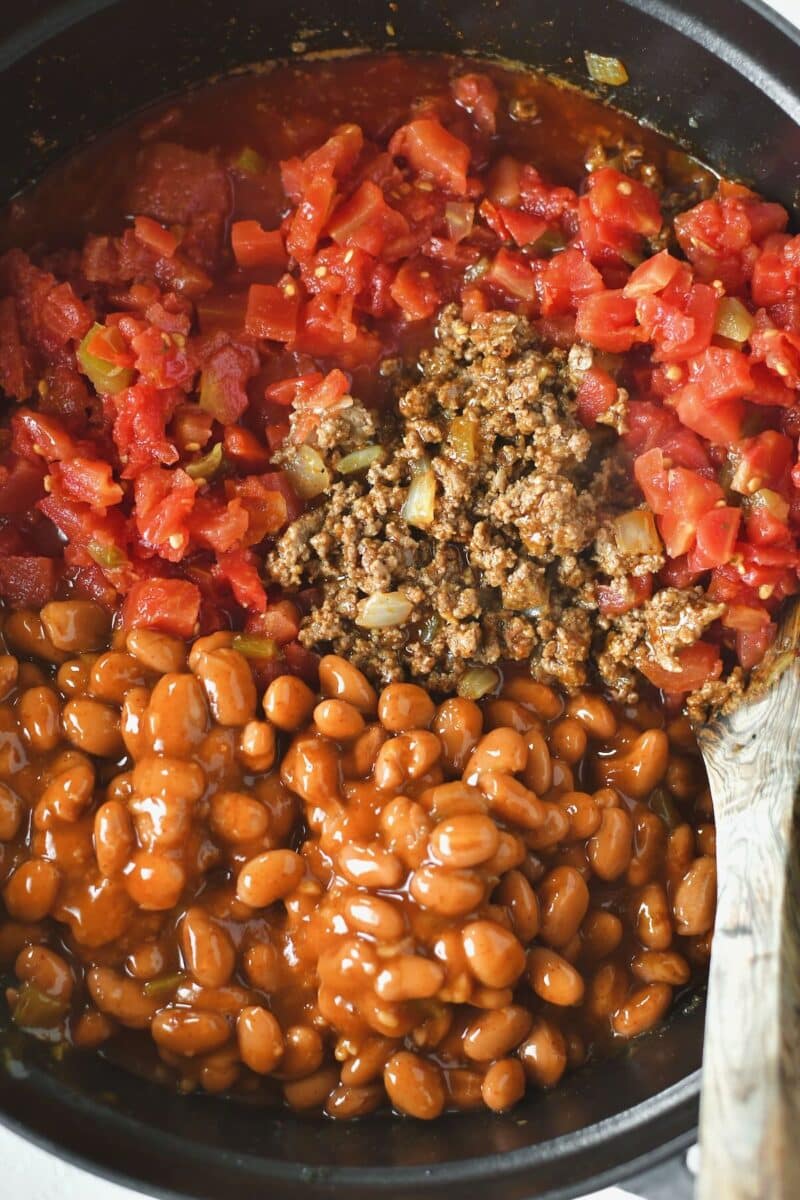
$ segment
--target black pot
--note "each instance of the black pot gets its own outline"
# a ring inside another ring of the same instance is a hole
[[[797,211],[800,116],[798,33],[753,0],[401,0],[390,8],[380,0],[301,0],[291,6],[256,0],[26,0],[26,25],[18,14],[0,13],[0,110],[4,116],[2,142],[3,191],[6,198],[37,176],[50,161],[152,101],[244,64],[289,55],[300,34],[310,50],[392,43],[404,49],[494,53],[540,67],[585,86],[584,49],[620,56],[631,72],[631,84],[616,98],[628,111],[679,139],[716,168],[754,182],[761,192]],[[557,1200],[646,1170],[652,1183],[659,1165],[690,1144],[696,1124],[703,1023],[703,998],[697,997],[656,1033],[633,1044],[622,1057],[572,1074],[553,1094],[533,1095],[510,1116],[449,1115],[430,1125],[385,1117],[348,1124],[292,1116],[207,1097],[177,1097],[91,1056],[70,1056],[58,1064],[42,1045],[2,1030],[9,1014],[0,1010],[0,1118],[19,1133],[86,1167],[155,1194],[223,1200],[235,1193],[294,1200],[442,1197]],[[689,1189],[675,1174],[658,1194],[676,1200]]]

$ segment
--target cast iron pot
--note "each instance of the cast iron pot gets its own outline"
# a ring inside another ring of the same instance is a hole
[[[614,98],[621,107],[674,136],[722,171],[753,181],[762,192],[796,210],[800,152],[800,41],[796,32],[754,0],[402,0],[390,7],[381,0],[299,0],[293,5],[265,0],[27,0],[25,15],[0,12],[1,201],[38,176],[51,161],[145,105],[241,65],[291,54],[298,39],[311,50],[392,44],[406,50],[472,51],[520,60],[587,87],[583,50],[619,56],[629,68],[632,82]],[[172,1095],[93,1056],[70,1056],[57,1064],[44,1046],[8,1029],[8,1014],[0,1002],[0,1119],[24,1136],[92,1170],[156,1195],[225,1200],[233,1194],[294,1200],[455,1197],[465,1200],[559,1200],[628,1176],[630,1186],[672,1200],[689,1195],[688,1177],[680,1178],[678,1155],[695,1137],[704,1013],[699,995],[673,1014],[667,1025],[613,1060],[572,1074],[553,1094],[533,1095],[511,1115],[449,1115],[432,1124],[381,1116],[343,1125],[204,1097]]]

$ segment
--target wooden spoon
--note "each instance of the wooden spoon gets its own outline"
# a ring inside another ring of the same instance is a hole
[[[795,604],[785,619],[773,654],[750,692],[755,695],[729,715],[711,721],[697,731],[714,801],[718,873],[718,902],[710,970],[703,1063],[698,1200],[800,1200],[800,869],[795,808],[800,766],[800,604]]]

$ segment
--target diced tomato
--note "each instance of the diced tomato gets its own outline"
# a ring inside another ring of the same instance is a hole
[[[737,630],[735,640],[736,655],[744,670],[750,670],[762,661],[767,651],[774,641],[777,631],[777,625],[772,622],[767,622],[758,629],[752,630]]]
[[[290,343],[296,339],[300,307],[300,297],[295,284],[282,288],[275,285],[252,284],[249,290],[245,324],[246,331],[253,336],[281,342]]]
[[[264,612],[267,607],[267,595],[257,569],[255,555],[250,551],[238,547],[216,557],[220,572],[229,583],[237,601],[242,607],[257,612]]]
[[[584,374],[576,394],[576,400],[578,419],[589,429],[596,425],[598,417],[604,413],[616,402],[618,389],[615,381],[603,368],[592,366]]]
[[[322,146],[310,152],[303,161],[306,180],[313,179],[315,175],[328,174],[339,180],[345,179],[355,167],[364,145],[364,138],[360,126],[350,123],[339,125]]]
[[[680,262],[664,250],[637,265],[622,288],[624,296],[636,299],[661,292],[674,278],[681,266]]]
[[[34,383],[34,374],[28,350],[23,344],[19,322],[16,302],[13,296],[0,297],[0,387],[7,397],[20,401],[27,399],[33,389]]]
[[[58,581],[59,573],[59,564],[55,559],[33,555],[16,556],[4,554],[0,556],[0,595],[12,608],[33,608],[38,609],[53,599]]]
[[[470,324],[480,315],[488,311],[489,306],[485,294],[477,287],[467,287],[462,290],[461,297],[463,320]]]
[[[467,191],[467,175],[470,159],[470,152],[467,146],[444,128],[438,120],[431,118],[421,118],[399,128],[393,136],[389,144],[389,152],[395,157],[405,158],[414,172],[430,179],[445,190],[457,195],[465,195]]]
[[[735,468],[730,487],[743,495],[751,495],[765,487],[780,492],[786,489],[793,453],[792,442],[787,436],[774,430],[766,430],[761,433],[740,441],[730,455]]]
[[[500,225],[519,247],[532,246],[548,228],[546,221],[540,217],[526,213],[521,210],[505,206],[497,206],[496,211]]]
[[[643,453],[654,448],[660,448],[672,464],[700,471],[708,469],[710,465],[709,457],[696,434],[681,426],[674,411],[652,402],[631,400],[628,405],[628,430],[624,436],[625,445],[635,453]]]
[[[722,664],[718,650],[714,646],[701,640],[687,647],[675,654],[681,668],[677,671],[670,671],[652,661],[640,664],[640,668],[645,675],[655,686],[668,694],[678,694],[696,690],[708,681],[719,678],[722,672]]]
[[[171,465],[178,461],[179,456],[176,446],[166,437],[166,426],[183,394],[157,389],[148,384],[140,383],[117,394],[114,398],[115,415],[113,429],[113,437],[123,463],[122,478],[134,478],[141,471],[156,463]]]
[[[265,230],[257,220],[243,220],[232,223],[231,232],[231,245],[236,262],[242,268],[256,268],[266,266],[277,266],[286,267],[287,255],[282,232],[278,230]]]
[[[122,501],[124,494],[120,485],[114,481],[111,464],[100,460],[91,460],[80,457],[75,457],[70,460],[51,465],[51,475],[57,486],[66,494],[84,502],[93,507],[102,508],[115,505]]]
[[[522,164],[516,159],[508,155],[503,155],[492,164],[489,170],[487,182],[487,195],[492,202],[497,205],[518,206],[521,200],[521,192],[520,188],[523,170]]]
[[[35,504],[44,494],[44,478],[47,470],[41,460],[35,461],[20,458],[11,452],[0,461],[0,515],[23,514],[29,512]]]
[[[588,195],[589,205],[594,216],[615,228],[620,228],[645,237],[657,235],[663,223],[658,196],[652,189],[610,167],[604,167],[591,173],[588,179]]]
[[[701,387],[691,382],[672,395],[672,399],[681,422],[690,429],[714,443],[725,446],[732,446],[741,436],[744,413],[744,402],[738,398],[720,401],[715,403],[710,401]]]
[[[140,375],[140,380],[161,389],[177,387],[187,390],[191,387],[197,371],[197,362],[192,349],[183,335],[170,335],[155,326],[149,326],[133,338],[132,347],[136,356],[135,365]]]
[[[296,391],[294,401],[295,408],[299,410],[304,408],[312,409],[321,413],[336,408],[343,397],[349,393],[350,387],[347,375],[337,368],[324,375],[311,385],[307,383]],[[311,375],[306,380],[311,380]]]
[[[168,471],[156,466],[150,468],[138,475],[135,484],[135,524],[144,547],[157,553],[167,561],[180,562],[189,549],[190,535],[187,520],[194,506],[197,485],[183,469]]]
[[[695,585],[705,572],[701,571],[690,565],[688,553],[668,560],[658,574],[659,585],[684,589]]]
[[[697,284],[692,287],[681,305],[669,302],[665,298],[651,295],[640,297],[636,302],[636,314],[646,339],[652,341],[654,346],[653,358],[660,362],[677,362],[698,355],[709,346],[714,330],[718,300],[716,290],[703,284]]]
[[[79,446],[67,432],[59,419],[27,408],[21,408],[11,416],[12,442],[12,449],[18,454],[35,462],[44,459],[48,462],[68,460],[81,452]]]
[[[624,614],[640,606],[653,595],[653,576],[650,572],[639,576],[628,576],[626,581],[627,587],[623,590],[613,585],[603,584],[597,584],[597,594],[599,609],[604,616],[612,617]]]
[[[624,296],[621,290],[610,290],[585,296],[578,305],[576,327],[578,336],[597,348],[614,353],[621,353],[629,350],[639,340],[640,332],[636,323],[636,302]]]
[[[276,602],[270,602],[264,612],[249,617],[246,626],[246,632],[271,639],[281,646],[296,640],[300,629],[301,615],[296,605],[290,600],[281,600]]]
[[[699,385],[710,403],[742,397],[746,396],[754,387],[748,360],[739,350],[709,346],[703,353],[690,360],[688,364],[690,380],[694,384]]]
[[[328,223],[327,232],[339,246],[358,248],[376,257],[380,255],[387,241],[409,233],[409,224],[403,215],[388,205],[381,189],[373,182],[365,180],[357,190],[336,209]]]
[[[330,175],[317,175],[310,179],[303,193],[303,197],[292,218],[286,240],[286,248],[291,255],[302,261],[312,255],[332,210],[336,193],[336,183]]]
[[[800,334],[777,328],[764,312],[759,312],[756,316],[756,323],[750,337],[751,356],[754,362],[764,364],[770,371],[774,372],[785,385],[793,389],[800,388]]]
[[[197,496],[186,519],[186,526],[194,544],[221,554],[244,544],[250,544],[258,539],[250,536],[250,511],[240,498],[235,497],[226,503],[214,498]]]
[[[501,248],[496,255],[489,269],[483,277],[484,282],[496,286],[516,299],[531,302],[537,299],[535,275],[528,260],[518,253]]]
[[[271,456],[268,449],[249,429],[238,425],[229,425],[224,428],[223,439],[224,454],[226,458],[235,462],[237,466],[249,473],[267,470]]]
[[[321,372],[315,371],[305,375],[279,380],[268,385],[265,390],[265,396],[270,402],[284,406],[290,406],[314,389],[322,382],[324,377]]]
[[[750,363],[750,370],[752,385],[751,390],[745,395],[748,402],[767,407],[791,408],[797,404],[798,397],[796,391],[786,386],[775,373],[763,364],[759,363]]]
[[[319,656],[304,646],[300,642],[294,641],[286,644],[283,649],[284,659],[289,672],[301,678],[314,690],[318,689],[319,683]]]
[[[125,598],[122,608],[122,623],[125,628],[151,628],[182,639],[188,639],[194,636],[200,609],[200,591],[196,584],[184,579],[151,578],[135,582]]]
[[[696,544],[689,554],[689,565],[691,569],[704,570],[723,565],[732,558],[741,520],[741,510],[730,506],[718,506],[701,516],[697,524],[696,537]]]
[[[456,77],[451,86],[454,98],[459,105],[471,114],[477,127],[485,134],[492,135],[496,132],[496,112],[499,101],[499,96],[496,86],[488,75],[481,73],[469,73]]]
[[[440,294],[432,277],[429,265],[423,260],[419,262],[407,261],[401,266],[390,289],[391,296],[408,320],[413,321],[425,319],[433,315],[440,301]]]
[[[697,527],[701,517],[715,507],[718,501],[724,498],[721,487],[714,481],[707,479],[692,471],[679,467],[673,467],[668,472],[666,509],[658,518],[658,526],[669,557],[676,557],[689,551],[694,543]]]
[[[539,276],[542,311],[545,316],[575,310],[586,296],[604,291],[603,277],[600,273],[576,247],[569,247],[551,258]]]
[[[170,230],[165,228],[161,223],[149,217],[140,215],[134,218],[134,232],[137,239],[144,245],[155,251],[161,257],[170,258],[174,255],[179,243],[178,237]]]
[[[648,505],[654,513],[659,514],[666,512],[668,503],[668,471],[661,449],[653,448],[638,456],[634,463],[634,477],[645,498]]]

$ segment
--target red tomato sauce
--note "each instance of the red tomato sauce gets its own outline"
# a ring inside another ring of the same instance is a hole
[[[598,103],[529,74],[437,57],[382,56],[296,64],[215,85],[138,119],[60,168],[6,210],[0,234],[0,387],[8,400],[0,453],[0,597],[13,606],[40,606],[56,595],[88,596],[119,611],[125,626],[150,626],[183,638],[234,625],[284,647],[274,669],[313,669],[296,637],[306,597],[280,598],[259,572],[263,549],[304,508],[294,480],[271,462],[296,413],[292,436],[298,443],[346,392],[379,404],[386,393],[380,362],[424,345],[441,304],[458,301],[469,319],[498,306],[522,312],[558,345],[583,340],[607,357],[587,374],[576,399],[582,419],[591,428],[623,384],[631,396],[625,445],[644,498],[652,509],[669,559],[661,577],[636,581],[633,605],[667,583],[700,583],[729,606],[718,630],[686,651],[681,671],[648,675],[653,684],[679,694],[721,674],[720,649],[750,668],[774,637],[776,608],[798,585],[797,389],[800,385],[800,240],[786,233],[787,212],[735,183],[720,183],[666,141]],[[620,613],[620,597],[607,588],[606,611]]]

